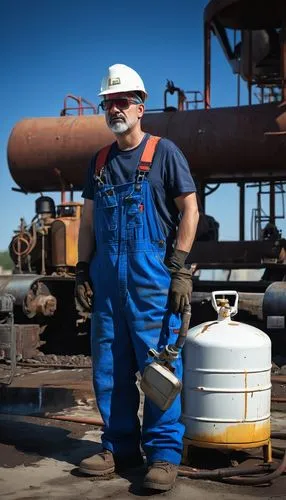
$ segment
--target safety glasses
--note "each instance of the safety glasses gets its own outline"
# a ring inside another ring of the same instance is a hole
[[[128,109],[131,104],[139,104],[138,100],[134,98],[130,97],[131,98],[118,98],[103,100],[100,104],[101,108],[102,106],[103,111],[108,111],[114,106],[119,109],[121,110]]]

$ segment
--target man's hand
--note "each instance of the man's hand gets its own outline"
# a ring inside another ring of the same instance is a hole
[[[191,303],[192,283],[192,271],[185,268],[181,268],[181,269],[171,273],[170,298],[170,308],[173,313],[183,313],[186,305]]]
[[[171,282],[170,286],[169,295],[170,308],[173,313],[183,313],[185,305],[191,303],[192,283],[192,270],[184,267],[185,261],[189,253],[181,250],[176,249],[173,253],[169,260],[168,265],[171,275]]]
[[[77,263],[75,273],[75,299],[78,303],[81,308],[86,312],[91,312],[92,300],[93,292],[91,288],[91,283],[89,275],[89,263],[81,261]]]

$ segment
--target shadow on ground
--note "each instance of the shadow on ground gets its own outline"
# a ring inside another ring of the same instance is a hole
[[[50,421],[46,421],[41,424],[26,421],[20,418],[9,419],[2,415],[0,422],[0,467],[14,467],[21,464],[26,465],[36,462],[44,458],[52,458],[56,460],[63,461],[77,466],[81,460],[100,451],[101,447],[98,443],[92,441],[80,439],[82,435],[89,429],[93,429],[89,426],[85,426],[80,434],[75,435],[74,429],[77,427],[64,422],[64,427],[56,425]],[[15,449],[19,452],[15,454]]]

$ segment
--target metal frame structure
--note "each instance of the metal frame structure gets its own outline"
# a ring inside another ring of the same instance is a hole
[[[240,91],[241,69],[241,54],[238,48],[238,32],[241,40],[245,38],[248,54],[248,73],[246,79],[248,91],[248,106],[253,106],[253,87],[256,86],[259,90],[257,97],[262,104],[275,101],[283,105],[286,100],[286,2],[282,0],[274,0],[270,2],[260,2],[256,0],[249,2],[245,0],[211,0],[204,10],[204,108],[207,110],[211,108],[211,43],[212,35],[216,36],[229,63],[233,72],[237,75],[237,106],[241,105]],[[279,30],[280,48],[279,74],[272,73],[268,74],[254,75],[253,70],[253,33],[257,30]],[[261,221],[263,221],[275,226],[275,221],[282,216],[276,214],[276,208],[275,204],[276,194],[281,194],[283,200],[285,182],[274,178],[266,182],[269,188],[269,213],[268,217],[259,207],[261,199],[263,181],[250,186],[258,186],[257,198],[258,202],[256,213],[252,222],[252,229],[253,239],[261,239]],[[239,192],[239,241],[245,240],[245,190],[249,179],[238,182]],[[274,138],[283,135],[286,131],[266,131],[265,136]],[[205,185],[201,184],[200,191],[202,204],[205,208]],[[230,40],[230,29],[233,33],[233,45]],[[278,98],[274,92],[278,88]],[[286,215],[283,210],[282,218]]]

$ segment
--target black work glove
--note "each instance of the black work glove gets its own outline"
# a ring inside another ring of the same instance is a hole
[[[169,298],[170,308],[173,313],[183,313],[186,305],[191,303],[192,283],[192,270],[184,267],[185,261],[189,253],[181,250],[174,250],[174,251],[167,264],[169,268],[171,275],[171,282],[169,292]]]
[[[75,273],[75,295],[76,307],[80,306],[85,312],[91,312],[92,300],[93,292],[91,286],[91,281],[89,275],[89,263],[83,261],[79,261],[76,266]]]

